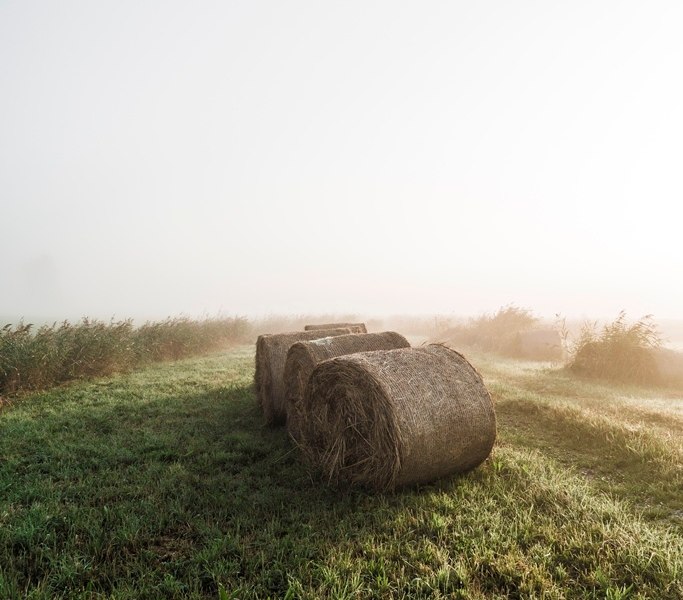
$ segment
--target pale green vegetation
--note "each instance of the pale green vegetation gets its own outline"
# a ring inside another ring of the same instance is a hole
[[[662,347],[662,340],[658,327],[651,314],[634,321],[629,320],[623,311],[612,321],[598,327],[597,322],[584,322],[578,332],[570,334],[564,319],[558,318],[552,325],[544,324],[530,310],[509,305],[492,314],[483,314],[464,323],[443,329],[433,336],[433,341],[444,341],[459,349],[496,354],[501,357],[545,359],[564,364],[575,375],[581,378],[648,385],[683,385],[683,354]]]
[[[0,410],[0,598],[461,598],[465,599],[510,598],[683,598],[683,413],[681,392],[593,383],[542,363],[526,363],[474,354],[469,357],[482,372],[497,405],[499,436],[491,457],[474,472],[388,495],[330,489],[307,471],[283,431],[264,428],[252,394],[253,348],[249,346],[204,357],[148,366],[140,371],[71,385],[18,398]]]

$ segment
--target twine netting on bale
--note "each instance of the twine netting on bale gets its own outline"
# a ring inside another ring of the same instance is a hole
[[[313,340],[323,337],[345,335],[351,334],[350,328],[336,328],[328,330],[303,331],[275,334],[265,334],[257,337],[255,361],[255,373],[254,380],[258,404],[262,410],[266,421],[268,425],[283,424],[286,418],[284,399],[284,389],[283,376],[286,356],[289,349],[296,342]]]
[[[303,330],[309,331],[322,330],[347,327],[351,329],[351,333],[367,333],[366,325],[363,323],[330,323],[326,324],[322,324],[306,325]]]
[[[403,336],[395,332],[382,332],[384,333],[356,334],[322,338],[308,342],[298,342],[291,346],[287,356],[284,372],[285,397],[288,432],[297,444],[301,444],[304,435],[306,421],[301,410],[302,402],[305,386],[312,371],[320,362],[332,358],[359,352],[403,348],[409,348],[410,344]]]
[[[425,347],[361,353],[331,359],[319,364],[312,373],[305,391],[302,410],[308,422],[303,451],[330,482],[363,486],[381,490],[430,481],[443,476],[472,469],[484,461],[492,449],[496,435],[496,420],[491,397],[476,369],[460,353],[440,345],[430,345]]]

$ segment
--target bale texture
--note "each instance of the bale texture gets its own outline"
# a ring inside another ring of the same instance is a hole
[[[284,424],[286,417],[284,402],[284,388],[283,377],[285,361],[288,351],[292,344],[301,341],[308,341],[329,336],[347,335],[351,333],[350,328],[338,328],[329,330],[301,331],[277,334],[265,334],[258,337],[256,342],[255,371],[254,381],[258,403],[262,410],[267,424],[271,425]]]
[[[302,409],[308,421],[308,428],[303,447],[304,452],[330,482],[362,486],[382,490],[433,480],[446,475],[471,469],[483,462],[490,453],[496,437],[496,423],[492,400],[479,373],[460,353],[440,345],[430,345],[425,347],[361,353],[331,359],[321,363],[312,372],[305,391]]]
[[[290,435],[298,445],[302,445],[305,434],[305,425],[306,421],[301,410],[302,402],[305,386],[311,373],[320,362],[329,359],[358,352],[395,349],[400,348],[409,348],[410,344],[405,337],[395,332],[385,332],[368,334],[356,334],[322,338],[308,342],[298,342],[291,346],[288,353],[284,370],[285,401],[287,417],[287,428]]]
[[[351,329],[351,333],[367,333],[366,325],[363,323],[330,323],[326,324],[319,324],[307,325],[303,328],[307,331],[323,330],[347,327]]]

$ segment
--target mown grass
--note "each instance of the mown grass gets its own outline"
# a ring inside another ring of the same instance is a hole
[[[499,416],[499,441],[490,459],[472,473],[389,495],[333,491],[305,470],[283,431],[264,428],[252,394],[253,349],[243,348],[206,357],[152,366],[138,372],[73,385],[25,397],[0,411],[0,598],[683,598],[683,529],[675,519],[673,503],[665,511],[644,513],[642,507],[665,496],[666,481],[681,470],[680,455],[654,444],[665,423],[652,428],[653,440],[626,448],[617,423],[600,420],[601,406],[591,412],[591,392],[602,407],[619,403],[619,388],[600,401],[603,387],[580,382],[576,387],[555,372],[482,358],[480,365],[493,391]],[[624,457],[654,465],[644,492],[635,485],[605,485],[599,477],[584,474],[582,459],[592,454],[615,483],[620,481]]]
[[[509,361],[492,361],[480,356],[482,366],[495,399],[499,418],[506,424],[505,435],[525,446],[538,449],[591,480],[594,486],[615,496],[634,500],[648,517],[669,519],[674,525],[683,526],[683,394],[681,390],[661,388],[648,389],[629,385],[610,385],[577,380],[564,370],[545,368],[539,364],[520,365]]]

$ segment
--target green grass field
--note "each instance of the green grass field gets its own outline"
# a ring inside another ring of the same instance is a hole
[[[608,598],[683,598],[683,395],[681,391],[609,386],[580,380],[541,365],[471,355],[495,398],[500,436],[491,457],[472,473],[389,495],[333,491],[305,470],[283,431],[264,428],[252,394],[253,348],[244,347],[204,357],[151,366],[135,373],[79,383],[16,399],[0,408],[0,598]]]

